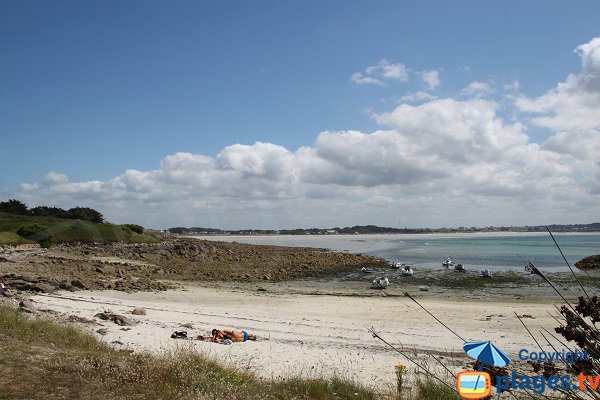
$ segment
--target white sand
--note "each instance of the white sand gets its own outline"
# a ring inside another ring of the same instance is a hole
[[[347,297],[312,295],[290,295],[198,287],[190,287],[185,290],[151,293],[126,293],[113,291],[64,293],[33,296],[36,306],[88,318],[106,309],[128,316],[141,322],[126,332],[113,322],[99,321],[110,333],[99,338],[108,342],[119,341],[131,349],[157,351],[179,345],[187,345],[244,368],[249,367],[263,377],[274,378],[299,374],[303,376],[342,375],[369,385],[388,384],[394,381],[394,365],[401,361],[412,369],[411,364],[369,334],[367,328],[372,326],[387,340],[405,348],[413,348],[422,354],[428,351],[457,353],[461,357],[453,361],[445,358],[457,370],[468,360],[462,356],[462,341],[446,330],[407,298],[373,297]],[[517,357],[518,350],[524,347],[535,349],[534,343],[513,313],[528,314],[534,318],[524,320],[533,332],[542,327],[552,330],[556,324],[548,312],[556,313],[554,306],[549,304],[458,302],[424,299],[421,303],[468,341],[492,340],[513,358]],[[174,340],[169,337],[174,330],[183,329],[192,335],[208,333],[212,327],[246,330],[268,340],[233,344],[229,346],[205,342]],[[146,307],[147,316],[130,316],[133,307]],[[183,323],[193,323],[194,329],[180,328]]]

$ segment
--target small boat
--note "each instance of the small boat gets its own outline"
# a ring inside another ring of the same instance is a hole
[[[362,267],[361,270],[363,273],[373,273],[374,271],[374,269],[370,268]]]
[[[453,261],[449,258],[446,259],[446,260],[442,262],[442,265],[444,268],[448,268],[454,265]]]
[[[454,269],[457,272],[465,272],[465,269],[463,265],[461,264],[457,264]]]
[[[389,281],[387,277],[385,276],[381,276],[383,277],[379,277],[373,280],[371,288],[374,289],[383,289],[389,286]]]
[[[414,270],[413,270],[411,265],[404,265],[402,270],[401,271],[402,276],[411,276],[414,274]]]
[[[400,269],[404,264],[398,261],[393,261],[395,262],[390,263],[390,267],[394,269]]]
[[[487,269],[486,269],[482,271],[481,272],[482,277],[487,278],[491,278],[493,275],[491,270]]]

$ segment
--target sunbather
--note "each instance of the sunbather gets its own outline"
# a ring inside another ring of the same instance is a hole
[[[250,340],[257,340],[256,335],[248,333],[247,331],[223,330],[213,329],[211,333],[212,333],[212,340],[216,342],[221,342],[225,339],[229,339],[233,342],[244,342]]]

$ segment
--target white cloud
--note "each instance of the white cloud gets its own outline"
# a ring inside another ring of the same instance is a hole
[[[560,83],[553,89],[541,96],[534,99],[523,97],[516,102],[521,111],[540,114],[532,120],[534,124],[556,130],[585,129],[600,129],[600,37],[577,47],[576,51],[582,59],[582,69],[579,75],[570,74],[565,81]]]
[[[404,64],[398,63],[392,63],[385,59],[381,59],[377,65],[367,67],[364,73],[360,72],[357,72],[352,75],[350,79],[354,82],[360,84],[368,84],[385,85],[387,81],[395,81],[406,82],[409,78],[407,69]]]
[[[401,219],[404,226],[515,225],[553,223],[593,222],[600,213],[600,152],[599,103],[593,103],[600,90],[598,82],[600,38],[578,48],[583,66],[580,75],[571,75],[554,89],[535,99],[519,98],[519,109],[544,114],[533,123],[555,129],[543,143],[533,143],[529,138],[526,124],[518,120],[507,122],[498,114],[503,104],[482,96],[493,93],[490,83],[472,81],[458,98],[437,98],[426,92],[409,93],[400,100],[423,102],[419,104],[402,103],[389,111],[371,114],[380,128],[370,132],[351,130],[321,132],[312,145],[292,150],[273,143],[234,144],[213,155],[178,153],[165,157],[156,170],[127,170],[112,179],[75,182],[64,175],[52,172],[40,182],[22,184],[14,195],[32,205],[46,204],[59,206],[90,205],[102,210],[111,220],[160,227],[179,225],[192,226],[279,228],[295,226],[326,226],[373,223],[388,226]],[[384,82],[390,79],[402,80],[402,70],[387,61],[366,69],[360,77]],[[519,93],[518,84],[512,83],[504,91]]]
[[[438,96],[433,95],[430,93],[423,91],[419,91],[415,92],[412,92],[400,97],[398,102],[417,102],[424,101],[433,100],[438,98]]]
[[[495,89],[488,83],[476,81],[472,81],[468,86],[461,90],[461,94],[468,95],[473,95],[482,97],[494,93]]]
[[[206,225],[226,227],[251,227],[327,226],[348,223],[377,223],[389,226],[389,219],[403,214],[405,223],[413,226],[474,225],[532,223],[540,222],[524,212],[515,211],[514,207],[525,207],[535,213],[536,218],[552,216],[552,222],[568,222],[580,215],[596,215],[600,208],[594,205],[578,211],[573,209],[574,198],[590,203],[600,175],[597,164],[592,173],[584,172],[594,164],[599,144],[596,136],[583,134],[574,141],[558,134],[542,146],[530,143],[524,126],[519,123],[506,124],[497,114],[498,103],[480,99],[465,100],[439,99],[419,105],[401,104],[389,112],[372,115],[383,129],[368,133],[356,131],[329,131],[320,133],[314,144],[292,151],[276,144],[258,142],[252,145],[237,144],[226,147],[215,156],[186,153],[171,154],[162,160],[158,169],[149,171],[128,170],[107,181],[70,182],[64,175],[51,173],[40,183],[21,185],[19,197],[33,204],[54,204],[66,207],[81,204],[95,205],[115,221],[132,221],[154,226],[191,225]]]
[[[351,78],[352,81],[358,84],[369,84],[384,85],[384,83],[380,80],[376,78],[370,76],[366,76],[361,73],[357,72],[352,75]]]
[[[427,84],[430,90],[434,89],[440,85],[439,72],[438,70],[425,70],[418,73],[422,81]]]

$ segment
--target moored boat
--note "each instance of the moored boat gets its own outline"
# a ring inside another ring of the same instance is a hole
[[[411,276],[414,274],[414,270],[413,270],[411,265],[404,265],[402,270],[401,271],[402,276]]]
[[[446,260],[442,262],[442,265],[444,268],[448,268],[454,265],[453,261],[449,258],[446,259]]]
[[[386,276],[382,276],[373,280],[371,288],[376,289],[383,289],[389,286],[389,280]]]
[[[482,277],[487,278],[491,278],[493,275],[491,270],[487,269],[486,269],[482,271],[481,272]]]

